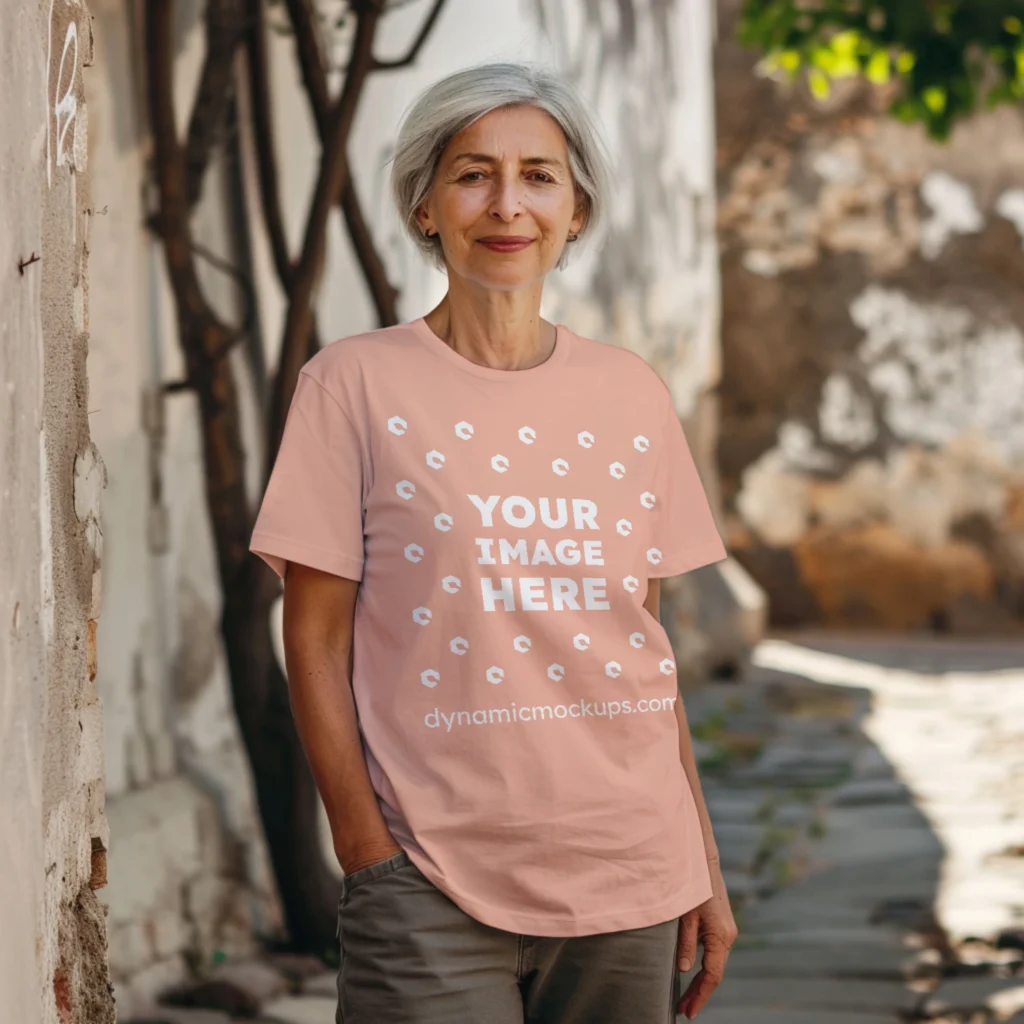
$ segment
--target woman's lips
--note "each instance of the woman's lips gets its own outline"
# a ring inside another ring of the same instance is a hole
[[[504,253],[520,251],[532,243],[533,239],[521,236],[490,236],[477,240],[483,245],[494,251]]]

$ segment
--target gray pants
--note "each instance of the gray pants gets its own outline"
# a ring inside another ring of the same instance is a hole
[[[338,1022],[346,1024],[671,1024],[678,995],[677,952],[678,920],[634,930],[570,938],[531,937],[495,929],[470,917],[430,883],[402,853],[345,877],[339,911],[340,961]]]

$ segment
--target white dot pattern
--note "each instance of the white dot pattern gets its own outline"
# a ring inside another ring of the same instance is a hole
[[[435,448],[424,453],[425,465],[434,471],[446,466],[447,455]],[[409,421],[396,414],[387,420],[388,431],[399,438],[409,431]],[[424,560],[426,552],[420,543],[409,543],[403,548],[406,561],[415,564]],[[433,688],[439,685],[442,676],[437,668],[425,668],[418,675],[423,686]],[[417,493],[416,483],[406,478],[395,485],[397,495],[404,500],[410,501]],[[444,511],[433,516],[435,530],[449,533],[454,527],[454,517]],[[454,424],[454,435],[461,440],[468,441],[474,437],[475,429],[469,421],[461,420]],[[457,635],[448,642],[452,655],[463,656],[469,652],[470,640]],[[498,473],[506,473],[512,468],[510,459],[505,454],[495,454],[489,458],[492,469]],[[451,594],[459,593],[462,588],[460,577],[448,574],[439,581],[441,588]],[[561,682],[566,676],[566,666],[555,661],[545,668],[546,676],[554,682]],[[525,655],[531,652],[533,641],[529,636],[520,633],[512,642],[514,651]],[[420,606],[411,611],[414,623],[425,626],[433,620],[431,608]],[[624,671],[621,661],[612,659],[603,662],[604,674],[611,679],[619,678]],[[486,669],[485,678],[490,684],[499,684],[505,681],[505,669],[498,665],[493,665]],[[533,445],[537,440],[537,432],[532,426],[524,425],[517,430],[517,437],[525,445]],[[573,647],[580,652],[589,651],[592,641],[588,634],[579,631],[572,639]],[[592,431],[582,430],[575,435],[579,446],[587,450],[595,446],[596,439]],[[627,475],[627,465],[617,459],[607,466],[612,479],[621,480]],[[551,469],[558,476],[568,476],[571,464],[562,456],[551,461]],[[631,441],[635,451],[642,454],[650,451],[651,443],[647,436],[638,433]],[[628,635],[628,645],[636,651],[647,646],[644,632],[634,631]],[[629,519],[621,518],[614,524],[617,534],[626,538],[633,533],[633,524]],[[652,491],[643,491],[639,496],[639,505],[648,510],[655,508],[658,500]],[[622,578],[623,590],[631,595],[641,587],[637,576],[628,575]],[[645,551],[646,562],[657,566],[662,560],[662,551],[653,545]],[[673,658],[663,658],[658,665],[660,673],[669,676],[677,672]]]

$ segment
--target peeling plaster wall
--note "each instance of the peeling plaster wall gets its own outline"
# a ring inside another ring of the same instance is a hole
[[[162,251],[145,227],[147,146],[135,6],[123,0],[92,0],[97,66],[87,82],[90,114],[89,155],[95,217],[92,224],[89,377],[92,433],[110,476],[103,503],[104,576],[96,684],[103,701],[110,838],[109,885],[103,894],[108,913],[111,968],[120,1016],[144,1014],[155,994],[187,975],[189,962],[209,962],[215,949],[242,956],[255,948],[254,934],[273,934],[281,919],[245,759],[233,714],[219,632],[220,597],[204,493],[197,412],[191,394],[161,395],[161,384],[184,375]],[[203,55],[197,4],[179,4],[177,105],[185,111]],[[211,173],[196,223],[199,238],[216,251],[229,252],[218,210],[223,183]],[[231,286],[216,277],[203,282],[230,315]]]
[[[72,1020],[111,1024],[115,1016],[108,981],[105,916],[94,891],[105,884],[107,836],[104,802],[101,710],[94,685],[102,539],[98,514],[106,472],[89,435],[85,362],[88,339],[88,285],[86,270],[91,215],[86,168],[86,117],[83,80],[92,62],[90,19],[80,0],[6,3],[0,11],[0,92],[6,99],[0,162],[5,184],[0,196],[0,478],[0,623],[0,767],[4,781],[0,818],[0,906],[4,907],[0,942],[0,981],[4,1018],[24,1024],[57,1024]]]
[[[1013,632],[1024,626],[1024,210],[1024,114],[1011,107],[976,116],[943,145],[928,141],[921,129],[897,124],[883,113],[889,97],[858,83],[846,83],[824,104],[754,74],[755,57],[733,41],[737,0],[720,5],[721,25],[716,61],[719,221],[724,312],[719,460],[732,544],[737,556],[769,592],[775,622],[970,632]]]

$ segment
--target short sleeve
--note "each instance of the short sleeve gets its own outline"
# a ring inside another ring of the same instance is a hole
[[[669,403],[659,444],[659,463],[656,476],[655,513],[653,544],[661,553],[661,560],[651,566],[649,577],[656,578],[676,576],[727,557],[727,553],[714,521],[707,497],[678,417]]]
[[[363,515],[364,469],[363,444],[348,415],[323,386],[306,373],[300,373],[285,423],[281,443],[252,534],[250,550],[265,560],[282,579],[289,560],[354,580],[361,580],[363,565]]]

